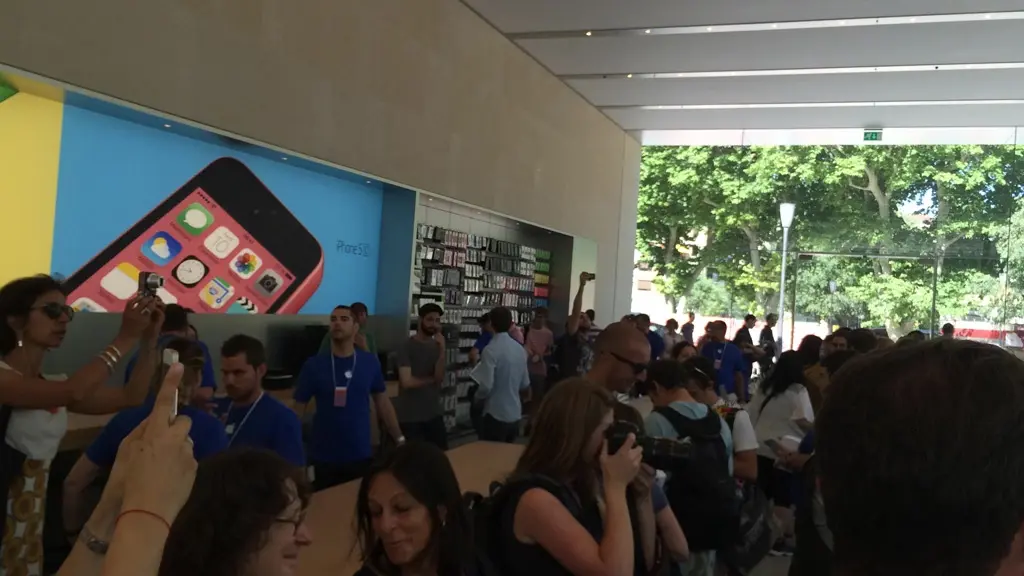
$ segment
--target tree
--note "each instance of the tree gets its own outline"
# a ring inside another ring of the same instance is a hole
[[[705,270],[713,269],[738,308],[754,311],[775,310],[780,261],[778,204],[785,200],[798,204],[791,245],[803,253],[836,254],[833,262],[801,261],[797,305],[800,312],[822,319],[860,319],[874,325],[885,325],[895,337],[931,320],[933,295],[939,315],[1006,315],[997,302],[1010,303],[1011,297],[993,298],[1007,254],[1000,254],[1000,246],[1009,246],[1005,224],[1022,194],[1017,172],[1022,152],[1011,146],[806,146],[802,147],[649,147],[644,150],[638,221],[638,249],[664,280],[660,283],[677,299],[692,293]],[[831,277],[840,285],[834,294],[828,289]]]

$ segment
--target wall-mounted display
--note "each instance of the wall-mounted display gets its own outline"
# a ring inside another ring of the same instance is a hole
[[[361,301],[374,311],[383,197],[381,185],[349,173],[290,158],[276,152],[164,120],[144,113],[68,92],[63,102],[17,91],[0,101],[0,164],[5,165],[4,211],[18,220],[4,223],[0,238],[9,245],[25,246],[26,250],[13,250],[0,266],[0,283],[32,273],[54,273],[66,277],[70,291],[69,303],[80,311],[119,311],[138,288],[140,272],[154,272],[165,279],[159,296],[202,313],[329,313],[337,304]]]

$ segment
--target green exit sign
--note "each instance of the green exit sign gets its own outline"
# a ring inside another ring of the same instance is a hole
[[[881,142],[883,133],[881,129],[877,130],[865,130],[863,140],[866,142]]]

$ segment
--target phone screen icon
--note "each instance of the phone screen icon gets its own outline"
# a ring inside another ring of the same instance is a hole
[[[240,242],[239,238],[224,226],[220,226],[204,240],[204,246],[213,254],[218,258],[222,259],[227,258],[230,253],[237,248]]]
[[[226,305],[231,299],[234,293],[234,287],[221,277],[215,277],[205,285],[201,294],[201,300],[214,309],[219,309]]]
[[[166,232],[161,231],[156,233],[143,243],[141,251],[148,259],[159,266],[166,266],[181,252],[182,246],[175,238]]]
[[[138,290],[138,280],[140,271],[134,266],[128,263],[122,262],[106,274],[101,281],[101,287],[109,293],[121,300],[126,300],[132,297]]]
[[[260,277],[255,286],[257,292],[266,297],[270,297],[280,289],[283,281],[280,275],[276,272],[272,270],[266,270]]]
[[[185,231],[192,235],[199,235],[213,223],[214,219],[212,215],[202,204],[193,202],[178,215],[176,221]]]
[[[232,259],[231,270],[240,277],[244,279],[249,279],[258,271],[262,264],[261,259],[251,250],[247,249],[243,249]]]
[[[198,285],[207,274],[209,270],[205,264],[197,258],[193,256],[189,256],[179,263],[172,273],[173,277],[180,283],[185,286],[190,288]]]

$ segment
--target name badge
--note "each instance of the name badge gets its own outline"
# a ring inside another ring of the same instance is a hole
[[[225,431],[227,435],[233,435],[233,434],[235,430],[235,424],[231,423],[233,424],[230,424],[225,427]]]
[[[334,393],[334,407],[345,407],[347,402],[347,387],[336,387]]]

